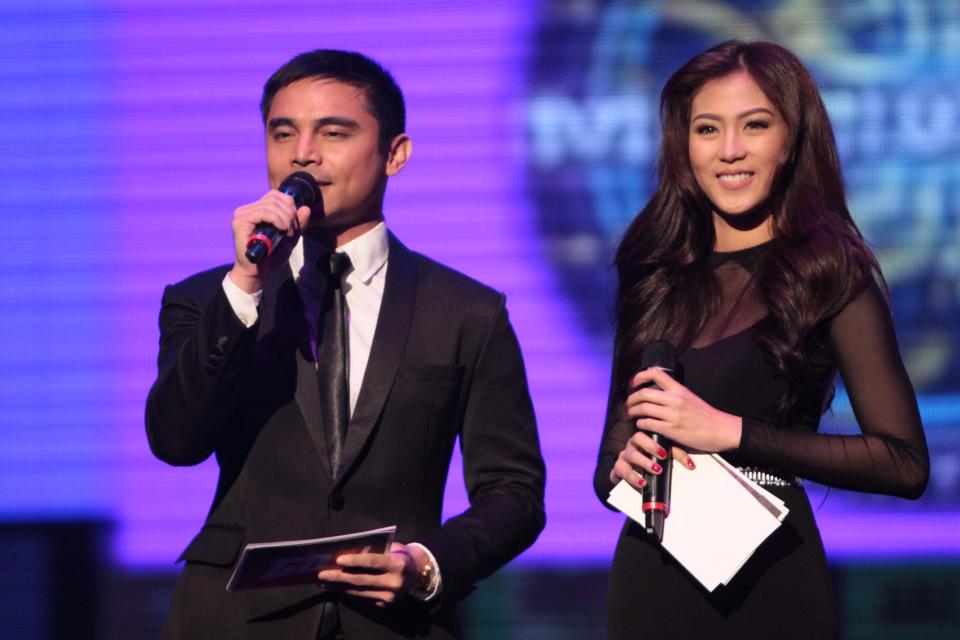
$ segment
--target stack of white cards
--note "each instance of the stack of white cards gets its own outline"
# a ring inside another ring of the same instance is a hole
[[[708,590],[712,591],[721,584],[727,584],[752,555],[758,546],[779,527],[788,512],[783,501],[750,480],[716,454],[692,454],[697,469],[690,470],[678,463],[672,465],[670,512],[665,522],[662,545]],[[610,493],[607,502],[643,526],[642,494],[622,480]]]

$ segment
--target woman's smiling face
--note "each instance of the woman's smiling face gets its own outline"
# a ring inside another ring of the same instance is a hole
[[[788,131],[782,116],[753,79],[745,72],[736,72],[708,82],[696,93],[692,101],[688,148],[691,165],[698,184],[712,204],[715,215],[734,216],[750,211],[767,198],[777,171],[783,160]]]

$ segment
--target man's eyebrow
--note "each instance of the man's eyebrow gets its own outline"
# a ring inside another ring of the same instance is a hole
[[[330,117],[320,118],[314,122],[314,127],[318,129],[327,126],[339,126],[355,130],[360,129],[360,124],[356,121],[352,119],[343,117],[331,116]]]
[[[737,114],[736,119],[738,120],[760,113],[765,113],[771,116],[775,116],[775,113],[766,107],[757,107]],[[700,113],[692,118],[691,122],[701,119],[722,120],[721,116],[710,113]]]
[[[288,126],[293,128],[297,128],[296,127],[292,119],[284,117],[279,117],[268,120],[267,127],[270,131],[284,126]]]

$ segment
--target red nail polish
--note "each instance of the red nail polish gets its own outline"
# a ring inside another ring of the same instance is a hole
[[[652,471],[657,474],[661,473],[662,472],[662,468],[659,464],[655,463],[652,466]]]
[[[638,480],[638,484],[642,487],[645,487],[647,483],[647,482],[644,477],[640,477]]]
[[[687,465],[690,470],[697,468],[696,467],[695,464],[692,459],[690,461],[689,459]]]
[[[659,458],[665,459],[667,455],[667,453],[665,449],[661,447],[660,449],[659,447],[657,454]]]

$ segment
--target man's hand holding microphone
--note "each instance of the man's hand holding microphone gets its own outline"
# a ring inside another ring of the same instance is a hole
[[[301,233],[308,223],[313,211],[323,207],[319,187],[315,179],[307,172],[299,171],[290,175],[274,190],[269,191],[257,201],[235,209],[232,225],[235,247],[235,263],[229,274],[230,280],[246,293],[253,293],[262,289],[262,280],[265,273],[286,262]]]

